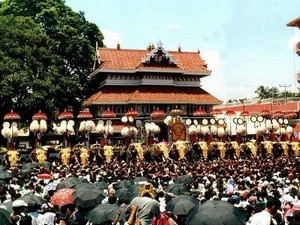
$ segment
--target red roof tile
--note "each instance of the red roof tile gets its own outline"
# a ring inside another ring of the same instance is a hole
[[[146,64],[141,63],[142,58],[146,57],[148,50],[126,49],[98,48],[98,52],[100,56],[101,63],[98,69],[103,70],[139,70],[143,69],[152,70],[166,70],[183,71],[186,73],[208,73],[205,75],[210,75],[210,71],[206,67],[206,63],[202,59],[198,52],[182,52],[170,51],[169,54],[173,56],[177,63],[177,66],[150,66]]]
[[[202,89],[197,87],[181,87],[167,86],[163,87],[157,86],[117,86],[105,86],[97,93],[93,95],[85,101],[84,106],[95,104],[111,104],[115,103],[117,104],[140,103],[169,103],[171,102],[195,104],[219,104],[222,102],[216,98]]]

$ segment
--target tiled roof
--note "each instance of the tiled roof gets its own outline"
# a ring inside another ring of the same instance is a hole
[[[103,70],[140,70],[144,69],[151,70],[165,70],[182,71],[186,73],[204,73],[209,76],[210,71],[206,67],[206,63],[202,59],[198,52],[182,52],[170,51],[169,54],[173,56],[177,63],[177,66],[159,66],[159,64],[154,66],[150,66],[146,64],[141,63],[142,58],[146,57],[148,50],[126,49],[98,48],[98,53],[100,56],[101,63],[98,69]]]
[[[114,104],[145,103],[175,103],[202,104],[221,104],[221,101],[213,96],[202,89],[197,87],[181,87],[167,86],[163,87],[157,86],[117,86],[105,86],[97,93],[93,95],[85,101],[84,106],[88,106],[94,104]]]
[[[294,112],[299,110],[298,107],[298,102],[287,102],[286,104],[284,103],[261,103],[245,104],[244,110],[248,111],[253,114],[259,114],[261,111],[266,109],[272,112],[279,111],[285,111],[290,112],[290,111]],[[230,106],[222,105],[216,106],[214,107],[224,111],[232,110],[235,111],[243,111],[243,107],[242,104],[238,104],[240,105]]]

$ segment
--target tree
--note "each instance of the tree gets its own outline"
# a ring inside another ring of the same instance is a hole
[[[31,120],[31,116],[40,109],[46,112],[50,117],[54,118],[57,116],[57,112],[71,106],[75,112],[80,110],[83,100],[92,93],[93,93],[96,87],[92,86],[87,77],[90,73],[93,65],[95,51],[94,47],[97,41],[99,46],[103,46],[103,36],[98,27],[94,24],[86,21],[83,12],[77,13],[72,11],[70,7],[66,6],[64,0],[4,0],[0,5],[0,54],[1,58],[0,65],[0,84],[2,88],[0,95],[0,108],[14,108],[20,112],[22,111],[23,119]]]

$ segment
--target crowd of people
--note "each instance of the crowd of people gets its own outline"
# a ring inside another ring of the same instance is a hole
[[[100,224],[127,224],[131,225],[138,222],[143,225],[153,224],[154,219],[165,219],[155,223],[166,224],[189,224],[188,213],[175,213],[167,207],[169,202],[182,195],[187,195],[198,201],[195,207],[204,206],[207,201],[225,201],[242,211],[244,224],[254,225],[263,224],[293,225],[300,224],[300,171],[300,158],[294,156],[282,155],[275,157],[265,155],[261,156],[257,155],[250,158],[220,158],[207,159],[201,158],[191,161],[184,159],[176,160],[172,159],[154,160],[150,161],[134,159],[126,161],[116,157],[109,163],[102,161],[90,161],[84,166],[78,161],[70,161],[70,165],[63,165],[59,158],[52,157],[48,159],[48,165],[44,164],[26,170],[21,167],[30,162],[25,160],[12,167],[7,164],[2,166],[0,173],[8,172],[13,176],[0,181],[0,207],[10,213],[11,224],[25,225],[83,224],[98,224],[90,222],[86,215],[92,208],[79,207],[75,202],[70,204],[57,206],[51,203],[51,197],[58,191],[57,187],[66,179],[74,178],[93,185],[100,181],[108,184],[103,190],[106,195],[99,204],[109,204],[118,205],[119,213]],[[137,186],[139,191],[134,193],[131,200],[118,198],[115,193],[119,189],[118,183],[123,180],[130,180],[134,182],[133,186]],[[167,188],[178,181],[181,176],[191,178],[179,184],[185,187],[184,192],[174,192]],[[29,194],[39,196],[45,200],[43,204],[32,204],[19,197]],[[39,174],[50,174],[49,178],[39,178]],[[48,184],[56,184],[56,188],[50,190]],[[146,179],[139,181],[135,181],[138,176]]]

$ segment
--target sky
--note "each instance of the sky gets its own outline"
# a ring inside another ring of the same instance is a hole
[[[116,48],[118,42],[122,49],[144,49],[151,43],[155,45],[161,40],[166,51],[177,51],[179,45],[183,51],[195,52],[199,49],[201,57],[208,63],[208,69],[212,71],[210,76],[201,79],[201,87],[225,103],[229,100],[245,98],[250,99],[257,97],[255,91],[259,86],[272,87],[278,87],[280,91],[284,91],[283,86],[287,86],[286,91],[298,92],[299,85],[295,76],[300,70],[300,59],[295,52],[296,40],[300,41],[300,32],[298,28],[288,27],[287,23],[300,16],[300,0],[171,0],[66,0],[66,5],[70,6],[75,12],[81,11],[85,13],[85,17],[88,21],[96,24],[104,36],[104,44],[108,47]]]

